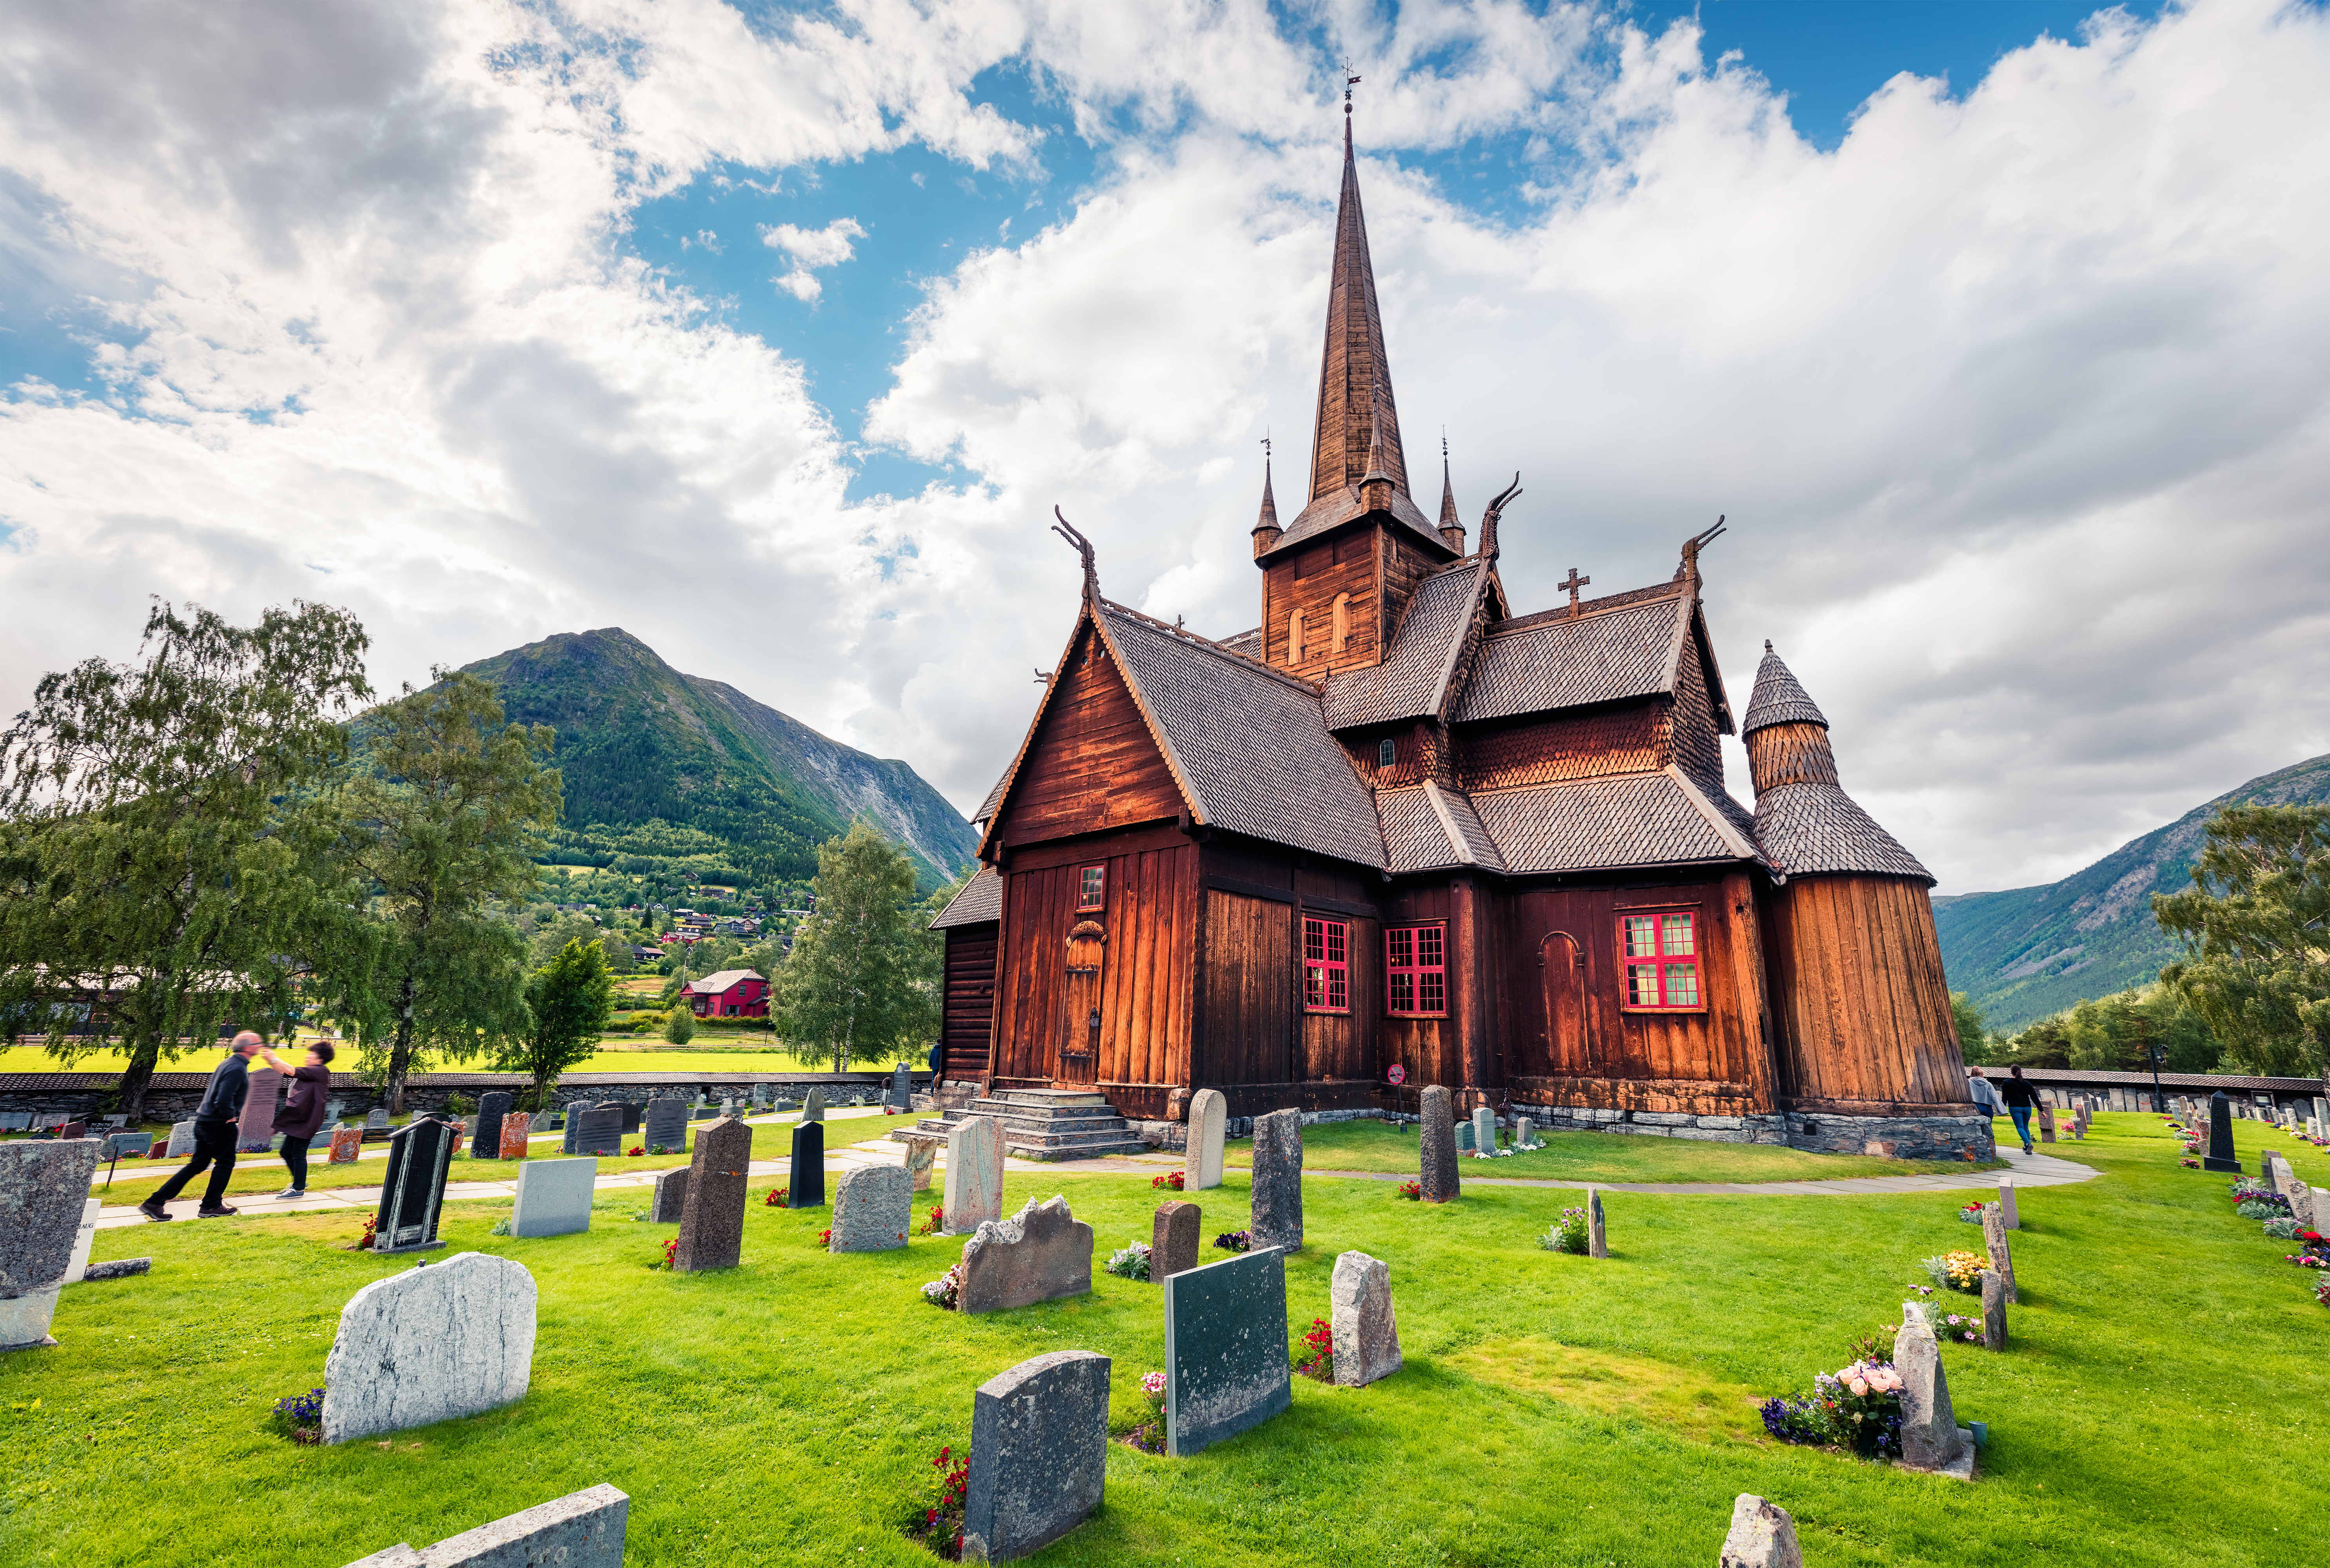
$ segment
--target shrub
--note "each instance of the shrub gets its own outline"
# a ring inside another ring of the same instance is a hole
[[[2297,1224],[2293,1217],[2284,1215],[2268,1219],[2263,1222],[2263,1233],[2269,1238],[2286,1240],[2294,1238]]]
[[[692,1039],[696,1032],[696,1022],[692,1014],[686,1007],[674,1007],[664,1024],[662,1037],[670,1044],[685,1045]]]
[[[1112,1253],[1105,1265],[1108,1273],[1132,1280],[1145,1281],[1151,1278],[1151,1246],[1136,1240]]]
[[[1538,1242],[1544,1250],[1585,1256],[1588,1250],[1588,1231],[1586,1212],[1583,1207],[1564,1207],[1558,1219]]]
[[[449,1094],[446,1104],[447,1112],[456,1118],[461,1118],[475,1114],[478,1110],[478,1102],[473,1097],[456,1091]]]
[[[2287,1200],[2283,1200],[2278,1206],[2262,1197],[2254,1197],[2240,1202],[2235,1211],[2242,1217],[2256,1220],[2269,1220],[2287,1213]]]

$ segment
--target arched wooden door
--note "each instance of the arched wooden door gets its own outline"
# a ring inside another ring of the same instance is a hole
[[[1543,1043],[1547,1076],[1561,1077],[1591,1075],[1598,1070],[1598,1053],[1595,1048],[1586,953],[1577,939],[1567,931],[1554,930],[1541,938],[1539,954],[1545,1034]]]
[[[1060,1039],[1052,1079],[1058,1087],[1084,1087],[1096,1085],[1106,934],[1103,927],[1091,920],[1082,920],[1071,930],[1066,942]]]

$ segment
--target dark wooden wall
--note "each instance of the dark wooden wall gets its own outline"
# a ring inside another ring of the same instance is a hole
[[[1183,808],[1178,786],[1105,647],[1087,624],[1064,662],[1028,754],[1021,760],[1004,807],[999,836],[1005,845],[1017,846],[1151,821],[1173,820]]]
[[[1661,768],[1668,760],[1664,717],[1656,703],[1644,702],[1580,714],[1466,726],[1455,734],[1454,782],[1465,790],[1511,788],[1617,773],[1645,771]]]
[[[942,1025],[942,1076],[948,1079],[985,1079],[995,1007],[999,927],[992,922],[951,928],[946,930]]]
[[[1867,876],[1817,876],[1795,879],[1770,893],[1764,904],[1782,1092],[1794,1107],[1887,1115],[1893,1108],[1965,1104],[1967,1091],[1927,890],[1914,880]]]
[[[1265,662],[1311,679],[1321,678],[1331,670],[1369,666],[1380,662],[1386,628],[1382,616],[1373,529],[1353,528],[1290,553],[1264,567],[1264,620]],[[1287,643],[1290,614],[1299,607],[1306,613],[1304,659],[1298,665],[1289,665]],[[1345,647],[1340,653],[1333,649],[1331,607],[1338,594],[1347,594]]]

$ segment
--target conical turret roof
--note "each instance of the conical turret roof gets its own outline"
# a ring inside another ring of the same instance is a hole
[[[1272,483],[1270,459],[1265,457],[1265,483],[1256,524],[1253,531],[1279,530],[1280,525],[1275,510]]]
[[[1401,496],[1410,494],[1364,221],[1349,120],[1315,425],[1310,498],[1314,501],[1357,483],[1369,474],[1377,419],[1381,420],[1381,449],[1376,460]]]
[[[1438,515],[1438,524],[1442,529],[1454,528],[1461,529],[1463,525],[1456,508],[1446,456],[1444,451],[1444,488]]]
[[[1742,737],[1759,729],[1787,723],[1810,723],[1826,727],[1826,718],[1766,640],[1765,656],[1758,668],[1750,702],[1740,732]]]

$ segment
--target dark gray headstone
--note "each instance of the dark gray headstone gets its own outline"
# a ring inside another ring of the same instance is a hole
[[[417,1118],[392,1136],[376,1222],[374,1250],[383,1253],[434,1249],[443,1245],[436,1234],[455,1129],[434,1118]]]
[[[1589,1257],[1606,1259],[1608,1255],[1605,1218],[1598,1189],[1588,1187],[1586,1203]]]
[[[1291,1406],[1283,1253],[1274,1248],[1258,1250],[1170,1276],[1163,1281],[1166,1334],[1168,1449],[1173,1457],[1186,1457],[1248,1429]]]
[[[1420,1185],[1423,1202],[1444,1203],[1460,1195],[1460,1182],[1453,1111],[1453,1093],[1447,1087],[1436,1085],[1425,1088],[1420,1098]]]
[[[368,1110],[365,1125],[370,1129],[384,1129],[389,1126],[389,1116],[385,1108],[376,1106]]]
[[[975,1396],[963,1534],[964,1561],[1006,1562],[1030,1554],[1070,1532],[1099,1507],[1103,1495],[1111,1359],[1089,1351],[1049,1352],[1024,1362],[980,1386]]]
[[[788,1206],[794,1208],[824,1206],[823,1123],[806,1120],[794,1124],[791,1138]]]
[[[620,1155],[622,1149],[621,1110],[618,1106],[601,1106],[576,1113],[570,1119],[574,1128],[573,1140],[575,1154],[584,1156]]]
[[[633,1102],[617,1102],[621,1114],[621,1130],[626,1136],[640,1132],[642,1120],[642,1110],[639,1104]]]
[[[501,1132],[503,1120],[513,1106],[515,1098],[511,1092],[496,1091],[480,1096],[477,1131],[469,1145],[473,1158],[501,1158]]]
[[[1254,1127],[1250,1227],[1255,1246],[1299,1251],[1303,1242],[1302,1113],[1295,1110],[1284,1110],[1256,1117]]]
[[[2202,1168],[2210,1171],[2240,1173],[2242,1167],[2236,1157],[2231,1124],[2231,1102],[2223,1091],[2218,1091],[2212,1095],[2209,1101],[2210,1124]]]
[[[911,1069],[905,1063],[899,1063],[894,1071],[888,1091],[887,1103],[902,1110],[910,1108],[913,1091]]]
[[[1201,1245],[1202,1212],[1199,1205],[1182,1200],[1171,1200],[1157,1208],[1153,1222],[1151,1262],[1151,1281],[1159,1283],[1169,1275],[1197,1267]]]
[[[646,1108],[643,1127],[644,1142],[651,1149],[659,1145],[670,1152],[686,1152],[687,1128],[687,1105],[682,1101],[672,1098],[649,1100]]]
[[[725,1117],[697,1132],[673,1264],[674,1271],[686,1272],[734,1268],[740,1262],[747,1174],[751,1156],[752,1130],[744,1121]]]
[[[0,1144],[0,1297],[15,1297],[57,1285],[68,1271],[101,1147],[99,1139],[20,1141]]]
[[[983,1222],[961,1253],[958,1309],[967,1314],[1011,1308],[1090,1291],[1094,1242],[1093,1227],[1074,1217],[1064,1197],[1056,1195],[1040,1204],[1031,1198],[1014,1217]]]
[[[1979,1276],[1982,1290],[1984,1346],[1993,1350],[2005,1350],[2008,1341],[2005,1291],[2003,1278],[1994,1270],[1983,1270]]]
[[[689,1175],[687,1167],[682,1167],[658,1173],[654,1177],[649,1219],[652,1223],[679,1223],[683,1218]]]

